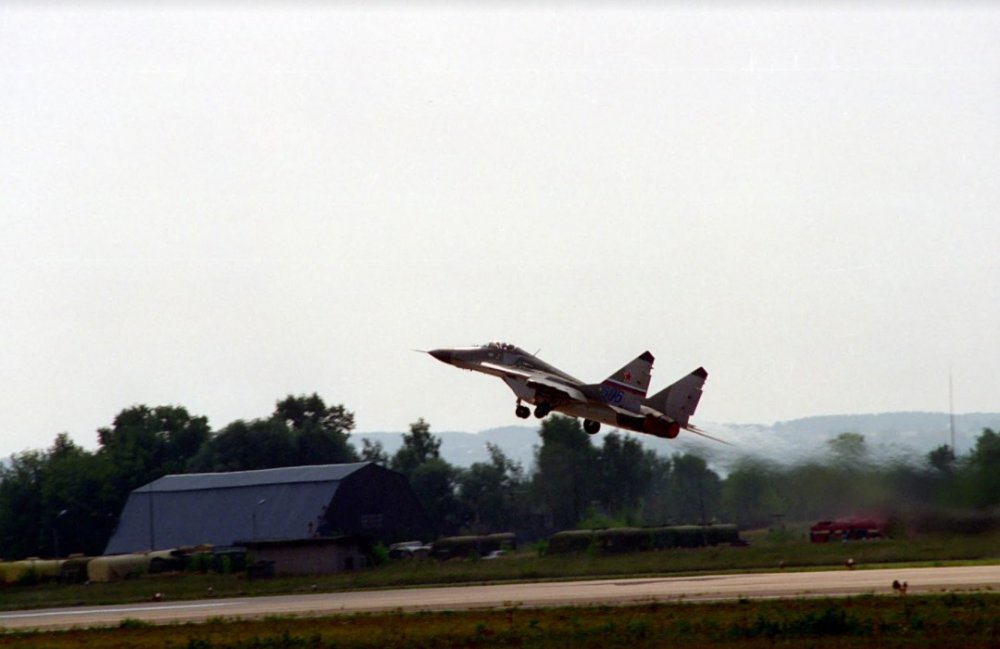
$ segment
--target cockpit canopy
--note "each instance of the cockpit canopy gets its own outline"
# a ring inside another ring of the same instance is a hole
[[[523,350],[512,344],[501,342],[490,342],[482,346],[483,349],[491,349],[505,351],[524,355],[528,354]]]

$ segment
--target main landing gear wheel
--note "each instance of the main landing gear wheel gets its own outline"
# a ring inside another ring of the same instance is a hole
[[[541,419],[548,415],[552,410],[552,406],[547,403],[543,402],[536,405],[534,412],[535,418]]]
[[[583,428],[586,433],[590,435],[596,434],[600,431],[601,423],[593,420],[586,419],[583,423]]]
[[[527,406],[518,404],[515,410],[515,413],[517,417],[524,419],[528,418],[530,414],[530,410]]]

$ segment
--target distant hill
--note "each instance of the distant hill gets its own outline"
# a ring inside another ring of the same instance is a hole
[[[950,426],[950,414],[935,412],[897,412],[865,415],[836,415],[811,417],[776,423],[772,427],[776,432],[793,431],[801,433],[827,435],[843,432],[855,432],[874,435],[888,435],[906,433],[935,436],[948,433]],[[994,413],[955,414],[955,423],[956,433],[977,435],[985,428],[996,428],[1000,423],[1000,414]],[[944,443],[948,443],[947,436],[942,438]]]
[[[779,422],[770,425],[701,423],[700,427],[734,446],[727,446],[684,432],[675,440],[666,440],[644,435],[635,435],[646,447],[666,456],[679,452],[701,452],[719,469],[740,458],[749,456],[781,462],[789,462],[823,453],[827,441],[845,431],[863,434],[869,447],[879,457],[921,456],[941,445],[950,443],[950,416],[945,412],[900,412],[875,414],[818,416]],[[442,439],[441,452],[443,458],[456,466],[467,467],[474,463],[488,461],[487,441],[495,444],[529,471],[533,463],[534,448],[539,442],[537,426],[509,426],[484,430],[477,433],[461,432],[434,433]],[[956,445],[960,455],[968,452],[984,427],[1000,431],[1000,413],[968,413],[955,416]],[[402,445],[402,432],[353,433],[352,439],[359,448],[361,438],[381,442],[387,453],[392,454]],[[595,437],[595,443],[600,444],[601,433]]]
[[[717,430],[724,439],[738,445],[747,455],[787,462],[821,454],[825,449],[826,442],[844,432],[852,432],[864,435],[867,445],[876,457],[891,458],[922,456],[941,445],[950,443],[950,414],[937,412],[900,412],[875,414],[818,416],[779,422],[769,425],[733,425],[705,426],[712,430]],[[956,447],[959,455],[967,454],[984,428],[1000,429],[1000,413],[955,414]]]

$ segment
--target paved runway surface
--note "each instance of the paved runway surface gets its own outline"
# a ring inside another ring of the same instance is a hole
[[[163,602],[129,605],[0,612],[0,630],[83,627],[98,625],[116,625],[126,618],[162,623],[205,620],[214,617],[258,617],[270,615],[332,614],[394,610],[414,611],[519,606],[527,607],[590,604],[620,604],[654,601],[686,601],[715,599],[853,595],[867,593],[892,594],[892,580],[908,581],[910,593],[1000,590],[1000,566],[975,566],[971,567],[903,568],[800,573],[794,572],[661,578],[635,578],[585,581],[442,587],[171,602]]]

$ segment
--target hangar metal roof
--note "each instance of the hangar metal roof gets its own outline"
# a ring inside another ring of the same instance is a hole
[[[298,466],[267,469],[216,473],[184,474],[176,474],[165,476],[136,489],[131,493],[151,491],[164,492],[235,488],[279,484],[339,481],[371,463],[369,462],[345,464]]]

